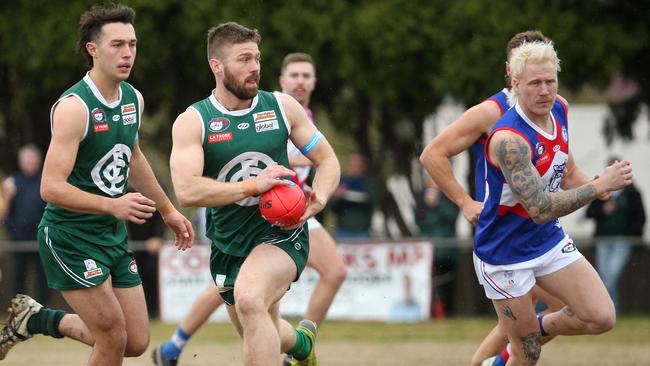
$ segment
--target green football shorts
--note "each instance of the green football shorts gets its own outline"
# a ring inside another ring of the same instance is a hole
[[[39,251],[49,287],[56,290],[71,290],[89,288],[103,283],[111,275],[112,287],[121,288],[128,288],[138,286],[141,282],[135,259],[126,242],[113,246],[103,246],[92,243],[62,230],[49,226],[39,227],[38,234]]]
[[[307,223],[293,230],[283,230],[278,227],[269,225],[269,228],[255,239],[256,245],[263,244],[271,244],[281,249],[289,255],[293,260],[297,269],[297,275],[293,282],[297,281],[300,275],[306,266],[309,252],[309,241]],[[210,267],[212,278],[215,282],[221,296],[227,304],[231,305],[235,304],[233,289],[239,271],[246,257],[232,256],[221,251],[217,247],[213,245],[211,250]]]

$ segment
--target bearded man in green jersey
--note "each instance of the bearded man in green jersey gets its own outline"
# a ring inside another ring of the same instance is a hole
[[[317,365],[314,350],[316,324],[310,320],[303,320],[296,329],[279,317],[279,301],[292,282],[297,280],[306,264],[309,250],[307,219],[322,210],[338,183],[340,175],[339,163],[329,143],[309,120],[301,104],[289,95],[258,90],[260,75],[260,52],[258,46],[261,38],[258,32],[234,23],[224,23],[208,31],[208,62],[216,80],[216,87],[208,97],[194,104],[178,117],[173,126],[173,144],[170,162],[174,188],[181,204],[187,206],[206,207],[207,235],[212,242],[211,273],[220,294],[228,306],[228,312],[235,327],[244,340],[244,365],[267,365],[279,358],[280,351],[292,354],[296,365]],[[261,217],[258,208],[259,195],[277,185],[292,184],[286,179],[296,173],[288,168],[287,139],[291,140],[316,167],[313,189],[309,196],[306,210],[297,225],[281,228],[272,226]]]

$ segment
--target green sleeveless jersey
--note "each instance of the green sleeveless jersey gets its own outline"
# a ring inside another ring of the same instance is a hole
[[[83,191],[102,196],[116,198],[125,194],[132,151],[137,138],[141,115],[141,109],[135,88],[125,82],[120,83],[118,101],[108,103],[87,74],[83,79],[63,93],[52,108],[51,116],[59,102],[65,98],[72,96],[80,100],[85,106],[88,118],[85,134],[80,142],[74,165],[67,182]],[[125,223],[111,215],[79,213],[48,203],[39,226],[53,226],[58,229],[80,237],[90,242],[106,246],[115,245],[125,242],[127,234]]]
[[[209,97],[192,105],[188,108],[197,112],[202,120],[204,161],[203,176],[210,177],[222,182],[236,182],[256,177],[259,172],[272,163],[277,163],[289,168],[287,153],[287,142],[290,131],[278,94],[261,91],[253,100],[250,108],[236,111],[229,111],[218,102],[212,93]],[[268,230],[270,224],[261,217],[258,207],[259,196],[246,198],[233,204],[206,209],[206,235],[219,250],[229,255],[242,257],[247,255],[258,242],[254,242],[261,232]]]

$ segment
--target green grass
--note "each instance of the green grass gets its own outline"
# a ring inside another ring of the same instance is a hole
[[[322,366],[351,364],[364,366],[413,365],[468,365],[472,354],[483,338],[496,323],[495,318],[463,318],[414,324],[390,324],[370,322],[350,322],[328,321],[321,327],[317,344],[319,359]],[[539,365],[574,365],[578,366],[611,365],[650,365],[650,316],[621,317],[613,331],[597,336],[560,337],[544,347]],[[179,364],[184,366],[231,365],[241,365],[241,343],[230,323],[214,323],[205,325],[190,341],[184,351]],[[37,336],[32,339],[16,346],[2,363],[3,366],[34,364],[43,364],[56,366],[85,364],[91,349],[70,340],[56,340],[42,336]],[[176,326],[155,321],[151,325],[151,342],[149,350],[142,356],[125,360],[124,365],[131,366],[153,365],[150,359],[151,349],[168,338]],[[279,365],[279,358],[277,363],[270,361],[270,366]]]

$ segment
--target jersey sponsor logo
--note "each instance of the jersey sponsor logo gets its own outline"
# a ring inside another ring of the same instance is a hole
[[[223,182],[237,182],[254,178],[265,168],[270,165],[275,163],[273,159],[267,155],[261,152],[245,152],[231,159],[220,171],[216,179]],[[236,202],[237,205],[242,206],[251,206],[258,205],[259,201],[259,196],[251,196]]]
[[[212,132],[220,132],[225,130],[229,127],[230,123],[230,122],[227,118],[219,117],[221,118],[212,119],[209,124],[208,127]]]
[[[130,104],[122,105],[121,108],[121,113],[122,115],[136,112],[136,108],[134,103],[128,103]]]
[[[227,133],[213,134],[209,134],[208,137],[208,143],[210,144],[214,143],[218,143],[226,141],[230,141],[233,139],[232,134],[232,132],[225,132]]]
[[[299,250],[303,247],[302,246],[299,242],[295,242],[294,244],[294,248],[297,250]]]
[[[112,120],[115,122],[119,121],[120,117],[120,115],[118,114],[114,115],[113,114]]]
[[[562,127],[562,132],[561,130],[562,136],[562,137],[565,143],[568,143],[568,133],[566,128],[564,127]]]
[[[84,278],[87,279],[93,278],[96,277],[103,275],[103,272],[101,268],[97,268],[95,269],[94,269],[87,271],[84,272]]]
[[[265,132],[266,131],[275,130],[279,129],[279,124],[277,120],[271,120],[273,121],[268,121],[255,123],[255,128],[257,133]]]
[[[135,260],[133,260],[129,263],[128,270],[129,272],[133,274],[138,274],[138,268],[137,264]]]
[[[109,125],[106,123],[102,123],[104,124],[95,124],[93,125],[93,129],[95,133],[109,131]]]
[[[106,119],[106,115],[103,109],[98,108],[94,108],[91,112],[92,117],[94,122],[96,123],[100,123],[105,122]]]
[[[561,145],[555,145],[553,148],[553,152],[555,152],[559,151],[561,147],[559,146]]]
[[[239,123],[237,126],[237,127],[239,130],[243,130],[247,129],[250,125],[250,124],[245,122],[243,123]]]
[[[108,151],[97,163],[93,168],[91,172],[91,176],[96,186],[103,192],[111,196],[115,196],[124,192],[128,175],[129,165],[132,153],[131,149],[127,145],[121,144],[116,144],[113,148]]]
[[[130,113],[132,114],[127,114],[122,116],[123,121],[123,125],[130,125],[136,123],[137,119],[136,117],[136,113]]]
[[[273,120],[277,119],[276,114],[274,110],[268,110],[270,111],[265,111],[253,114],[253,118],[255,123],[260,122]]]

